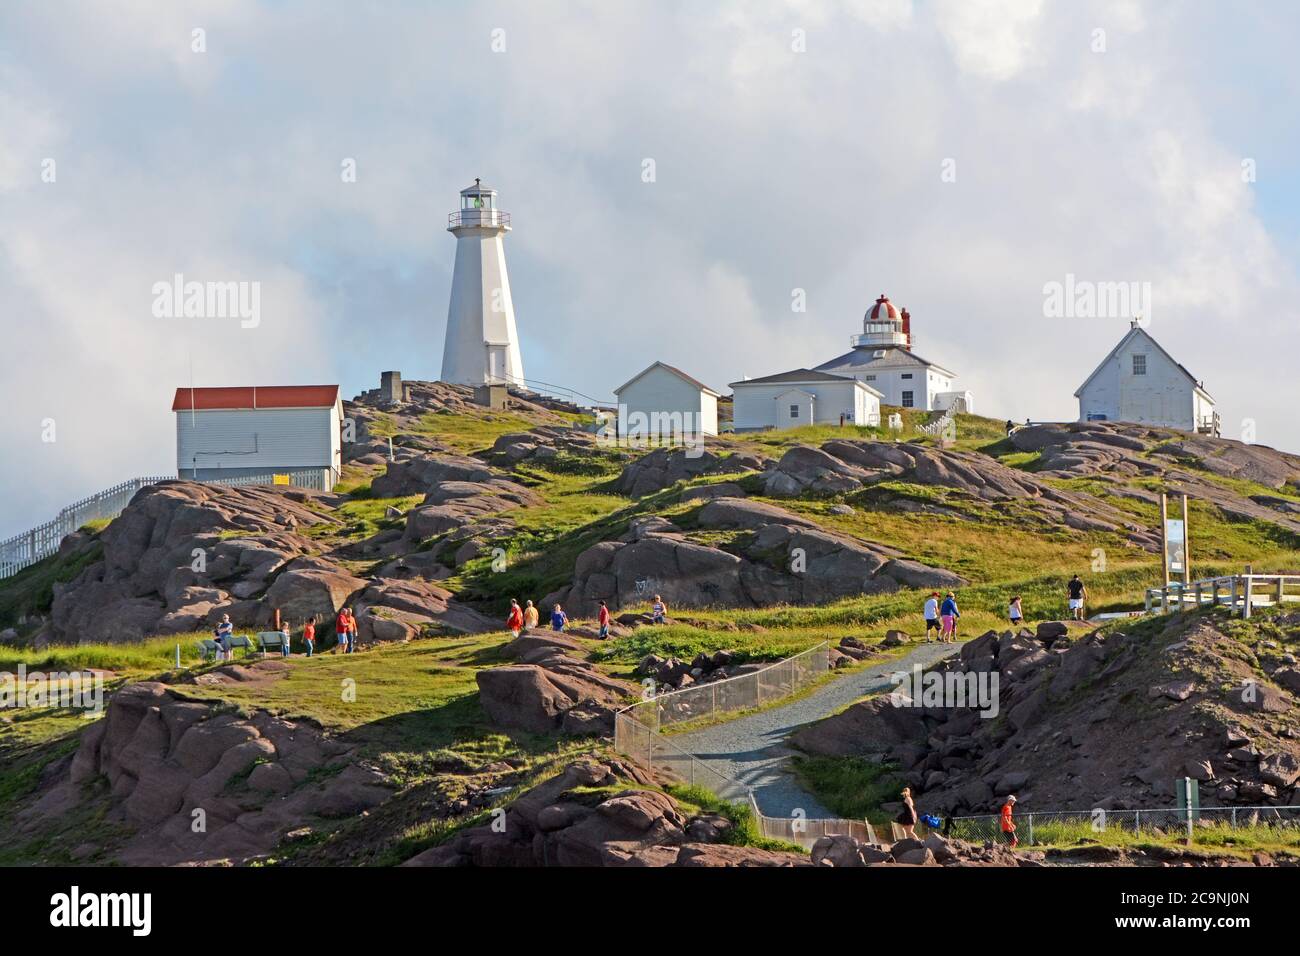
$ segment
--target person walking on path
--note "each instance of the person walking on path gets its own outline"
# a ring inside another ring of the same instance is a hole
[[[291,629],[287,619],[283,624],[281,629],[282,639],[282,657],[286,658],[290,656],[291,634]]]
[[[664,624],[666,616],[666,607],[660,595],[656,594],[654,597],[651,610],[653,624]]]
[[[1016,825],[1012,816],[1013,808],[1017,798],[1011,794],[1001,808],[1000,821],[1000,829],[1012,849],[1018,845],[1018,840],[1016,834]]]
[[[599,637],[603,640],[608,638],[609,632],[610,614],[606,602],[601,600],[598,615]]]
[[[915,829],[918,819],[910,787],[905,787],[901,792],[903,806],[895,820],[901,825],[906,838],[917,839]]]
[[[557,632],[563,632],[568,623],[568,619],[560,604],[555,604],[551,616],[551,625],[553,630]]]
[[[308,619],[304,625],[303,634],[303,640],[306,650],[306,656],[309,657],[313,656],[315,645],[315,625],[313,619]]]
[[[530,629],[537,628],[539,617],[538,611],[531,600],[527,600],[523,614],[524,624],[525,628]]]
[[[1010,624],[1014,627],[1021,625],[1023,621],[1023,614],[1021,604],[1021,597],[1018,595],[1012,598],[1009,605],[1009,614]]]
[[[1087,596],[1086,586],[1076,573],[1067,584],[1068,606],[1073,618],[1077,620],[1084,620],[1084,608]]]
[[[924,602],[925,634],[927,643],[932,641],[930,634],[931,630],[941,633],[941,626],[939,616],[939,592],[932,592],[928,599]]]
[[[507,628],[511,633],[513,638],[518,638],[524,625],[524,615],[517,601],[513,599],[511,601],[509,614],[506,623]]]
[[[954,593],[949,591],[940,608],[940,616],[942,623],[941,638],[942,642],[949,643],[955,642],[955,637],[957,621],[961,616],[956,602]]]

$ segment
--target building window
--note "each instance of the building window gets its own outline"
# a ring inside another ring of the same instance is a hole
[[[908,390],[902,392],[902,399],[901,403],[903,408],[909,408],[914,407],[913,391]]]
[[[912,379],[914,374],[910,373],[903,373],[901,376],[902,379]]]
[[[1132,371],[1133,375],[1146,375],[1146,356],[1143,354],[1134,354],[1132,357]]]
[[[790,417],[793,419],[799,419],[799,404],[790,404]]]
[[[864,375],[864,381],[870,382],[872,381],[876,381],[876,375],[872,374]]]

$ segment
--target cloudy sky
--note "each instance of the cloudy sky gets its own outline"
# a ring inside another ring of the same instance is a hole
[[[662,358],[713,385],[818,363],[842,352],[879,292],[911,310],[918,352],[953,369],[986,415],[1047,420],[1078,416],[1072,393],[1128,326],[1124,316],[1047,317],[1043,286],[1065,280],[1150,283],[1149,330],[1216,395],[1229,437],[1251,421],[1259,442],[1300,450],[1296,379],[1300,191],[1299,22],[1289,2],[1052,2],[1041,0],[814,0],[456,3],[171,2],[47,2],[0,7],[0,332],[4,412],[0,417],[0,538],[50,517],[65,503],[132,476],[175,472],[172,391],[179,385],[339,382],[350,397],[393,367],[412,379],[438,376],[455,240],[444,229],[460,189],[478,176],[495,185],[516,226],[506,246],[527,374],[602,397],[646,364]],[[156,318],[151,288],[179,273],[191,280],[260,282],[262,320]],[[807,311],[791,311],[793,290],[805,290]]]

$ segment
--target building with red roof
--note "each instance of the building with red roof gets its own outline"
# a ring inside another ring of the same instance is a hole
[[[177,388],[172,409],[176,416],[178,477],[208,480],[322,470],[322,488],[331,489],[341,473],[342,405],[339,385],[307,385],[299,386],[254,386]]]

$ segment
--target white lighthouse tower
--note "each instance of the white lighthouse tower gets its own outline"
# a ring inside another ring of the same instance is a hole
[[[497,191],[477,180],[461,192],[461,208],[449,216],[448,231],[457,237],[457,245],[446,332],[441,379],[449,383],[480,385],[486,383],[522,384],[524,375],[503,245],[504,234],[511,229],[509,214],[496,209]]]

